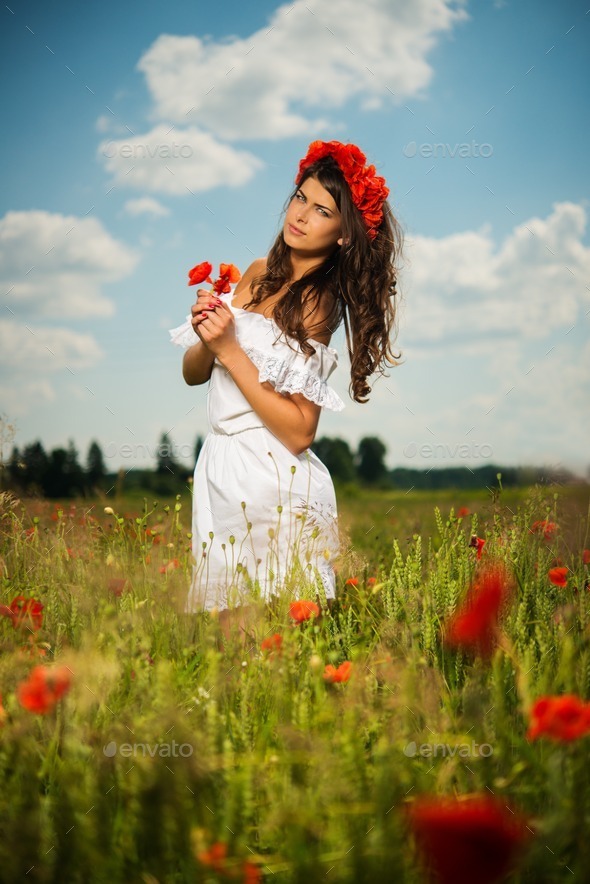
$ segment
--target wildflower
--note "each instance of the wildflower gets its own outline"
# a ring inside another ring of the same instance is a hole
[[[219,873],[224,871],[226,857],[227,855],[227,845],[222,842],[215,842],[207,851],[203,851],[198,854],[198,858],[201,863],[212,868]]]
[[[324,680],[329,683],[345,683],[349,681],[352,669],[352,664],[350,661],[346,661],[337,668],[330,664],[326,665],[323,675]]]
[[[474,795],[463,799],[427,797],[416,800],[408,812],[409,821],[419,849],[439,884],[473,884],[474,879],[480,884],[492,884],[503,879],[512,867],[518,851],[528,837],[525,819],[505,806],[505,802],[486,795]]]
[[[262,881],[262,875],[259,867],[252,863],[246,860],[243,864],[242,868],[243,878],[243,884],[260,884]]]
[[[26,599],[24,596],[18,596],[13,599],[10,606],[0,605],[0,615],[8,617],[12,620],[14,628],[24,627],[35,630],[39,630],[42,626],[43,618],[43,604],[33,598]]]
[[[531,526],[529,530],[532,533],[542,533],[545,540],[550,541],[553,537],[554,533],[558,530],[558,526],[556,523],[546,520],[537,520]]]
[[[27,680],[19,684],[17,692],[20,704],[29,711],[41,714],[45,714],[51,711],[59,700],[69,689],[71,685],[71,673],[67,666],[47,667],[43,665],[34,667]]]
[[[188,274],[189,278],[188,286],[190,286],[202,283],[203,282],[212,282],[210,275],[212,271],[212,265],[208,262],[202,262],[191,269]]]
[[[113,508],[109,506],[108,506],[104,508],[104,513],[109,515],[113,515],[115,514]]]
[[[473,535],[470,540],[469,546],[477,549],[476,557],[479,561],[482,555],[483,548],[486,542],[485,539],[480,538],[475,535]]]
[[[584,549],[582,555],[582,560],[584,565],[589,565],[590,563],[590,549]]]
[[[120,597],[128,584],[128,580],[125,578],[110,578],[108,585],[108,590],[113,593],[116,597]]]
[[[470,511],[468,507],[463,506],[462,505],[457,512],[457,518],[461,518],[470,515]]]
[[[575,740],[590,732],[590,703],[585,702],[575,695],[562,695],[540,697],[531,708],[531,721],[526,737],[531,740],[543,736],[556,741],[567,742]]]
[[[168,573],[174,570],[180,566],[180,562],[177,558],[173,558],[166,564],[162,565],[159,569],[159,573],[164,574]]]
[[[283,639],[281,634],[275,632],[275,634],[264,639],[261,644],[261,650],[265,651],[274,652],[272,651],[280,652],[282,645]]]
[[[374,576],[372,576],[367,579],[367,586],[370,587],[374,587],[378,579]]]
[[[299,600],[291,603],[289,609],[289,613],[294,622],[301,623],[308,620],[314,616],[319,616],[319,609],[318,605],[311,601],[305,600]]]
[[[230,283],[237,283],[241,278],[241,272],[232,264],[220,264],[220,274],[218,279],[213,284],[213,291],[219,295],[230,291]]]
[[[499,617],[511,589],[504,565],[499,561],[487,566],[479,575],[476,581],[470,588],[463,606],[449,620],[446,642],[453,646],[463,646],[479,651],[484,657],[491,653]]]
[[[567,584],[568,567],[554,567],[549,570],[548,575],[549,579],[551,583],[557,586],[565,587]]]
[[[357,576],[353,576],[355,577],[348,578],[345,583],[345,585],[358,586],[359,581]]]

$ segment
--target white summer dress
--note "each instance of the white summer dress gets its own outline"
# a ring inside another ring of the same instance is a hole
[[[328,469],[310,449],[299,455],[292,454],[278,438],[265,427],[229,374],[215,358],[207,392],[207,411],[210,428],[202,447],[194,470],[192,524],[193,575],[185,609],[186,613],[231,607],[247,601],[247,596],[268,599],[285,591],[294,598],[335,598],[335,575],[332,563],[338,552],[337,508],[334,487]],[[232,305],[233,291],[221,296],[234,315],[237,341],[258,369],[260,382],[269,381],[278,393],[299,393],[326,409],[341,411],[345,403],[326,382],[339,363],[337,351],[310,338],[315,353],[307,358],[294,338],[288,338],[271,318]],[[171,342],[186,349],[200,341],[188,316],[182,325],[169,331]]]

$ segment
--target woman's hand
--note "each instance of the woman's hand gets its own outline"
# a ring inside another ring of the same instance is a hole
[[[213,291],[202,289],[197,289],[197,301],[191,307],[191,312],[192,316],[191,323],[196,334],[203,340],[198,329],[199,325],[206,316],[208,311],[213,310],[222,304],[221,300]]]
[[[235,323],[233,314],[227,304],[210,291],[199,289],[197,303],[191,309],[193,317],[191,321],[195,331],[201,340],[208,348],[221,362],[228,357],[238,344],[235,332]]]

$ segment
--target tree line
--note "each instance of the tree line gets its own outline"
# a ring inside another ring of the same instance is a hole
[[[8,460],[0,459],[0,490],[11,490],[16,493],[54,498],[71,497],[87,497],[108,493],[115,487],[138,488],[164,495],[178,493],[191,477],[203,443],[203,437],[199,435],[195,441],[193,462],[188,465],[178,459],[175,447],[168,433],[162,432],[155,454],[156,464],[154,469],[122,468],[115,472],[107,470],[103,450],[96,440],[91,441],[83,466],[73,440],[69,440],[67,448],[58,447],[48,453],[39,439],[21,448],[14,446]],[[474,469],[464,466],[451,466],[428,470],[398,467],[390,470],[385,463],[386,445],[378,437],[368,436],[361,439],[355,450],[345,439],[322,436],[313,443],[312,450],[325,465],[337,485],[353,484],[386,489],[408,490],[412,488],[428,490],[453,487],[468,489],[495,485],[497,473],[501,472],[503,486],[558,482],[565,485],[578,479],[565,469],[526,467],[513,468],[491,464]]]

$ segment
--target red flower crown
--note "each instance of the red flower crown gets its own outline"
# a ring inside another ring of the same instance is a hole
[[[299,162],[299,168],[295,183],[299,184],[306,168],[325,156],[331,156],[337,163],[350,189],[354,204],[361,213],[371,239],[375,238],[383,218],[383,204],[390,192],[383,177],[376,175],[375,165],[366,166],[366,155],[355,144],[346,144],[336,141],[327,142],[315,141],[309,145],[307,155]]]

